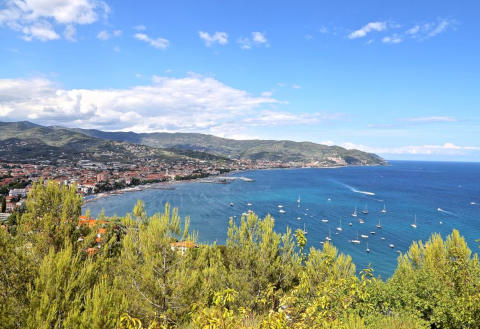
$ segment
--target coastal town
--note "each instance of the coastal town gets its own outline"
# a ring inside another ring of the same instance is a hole
[[[29,190],[33,183],[40,180],[49,181],[53,180],[64,185],[76,185],[78,192],[87,200],[99,194],[110,193],[114,191],[129,189],[154,183],[165,183],[190,180],[219,175],[234,171],[280,168],[319,167],[331,166],[333,161],[339,166],[344,165],[337,159],[331,159],[327,162],[293,162],[239,159],[234,161],[183,160],[171,161],[154,160],[146,164],[141,162],[130,164],[115,162],[96,162],[89,160],[80,160],[75,163],[67,162],[63,163],[58,161],[53,164],[46,161],[35,163],[22,163],[0,162],[0,221],[5,221],[14,211],[23,207]]]

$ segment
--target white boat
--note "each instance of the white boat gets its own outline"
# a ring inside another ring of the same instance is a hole
[[[300,195],[297,200],[297,203],[300,203],[301,202]]]
[[[363,219],[359,219],[359,223],[362,224],[366,223],[365,222]]]
[[[328,198],[329,203],[331,200],[331,198]]]
[[[306,235],[308,234],[308,231],[306,229],[306,225],[304,224],[303,234]]]
[[[470,205],[476,205],[476,202],[472,201],[471,203],[470,201]]]
[[[336,230],[340,232],[344,230],[342,229],[341,224],[341,218],[339,221],[339,227],[336,228]]]
[[[411,225],[412,228],[417,228],[416,219],[416,214],[414,217],[414,223],[412,224]]]
[[[244,213],[243,211],[242,216],[247,216],[248,215],[245,211]]]
[[[297,220],[301,220],[301,217],[297,217]]]
[[[321,218],[321,222],[326,223],[328,222],[328,219],[324,219],[326,218],[322,219]]]
[[[285,212],[286,214],[286,211],[282,209],[280,209],[279,212],[280,213],[284,214]]]
[[[442,225],[443,225],[443,221],[439,221],[439,224]]]
[[[252,206],[252,203],[248,202],[247,205],[248,206]]]
[[[230,206],[233,207],[234,205],[234,203],[232,202],[230,202]]]
[[[320,241],[320,244],[323,245],[324,245],[324,241]]]
[[[356,244],[360,244],[361,242],[358,238],[358,231],[357,234],[357,238],[350,241],[351,243]]]
[[[367,205],[366,203],[365,206],[364,210],[362,210],[363,215],[364,214],[368,214],[368,210]]]
[[[326,236],[326,241],[331,241],[332,240],[331,237],[331,232],[329,227],[329,233],[327,237]]]
[[[382,210],[381,209],[381,213],[386,213],[387,212],[385,204],[384,205],[384,206]]]
[[[370,233],[371,235],[375,235],[377,233],[375,231],[371,231]]]
[[[382,228],[381,223],[379,218],[378,224],[375,226],[379,229],[381,229]]]
[[[279,204],[281,205],[278,205],[278,208],[283,208],[283,205]]]
[[[359,235],[362,237],[360,238],[368,239],[369,236],[364,234]]]
[[[352,226],[354,224],[351,222],[349,222],[349,226]]]
[[[389,244],[390,249],[391,248],[394,248],[394,244]]]
[[[381,240],[386,240],[386,238],[385,237],[381,237]]]
[[[368,243],[367,241],[367,245],[366,252],[369,253],[370,252],[370,248],[368,247]]]
[[[355,207],[353,214],[352,212],[352,217],[357,217],[357,208]]]

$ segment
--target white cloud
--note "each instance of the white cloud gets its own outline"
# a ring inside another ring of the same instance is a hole
[[[76,28],[72,25],[67,25],[64,31],[64,36],[66,40],[74,42],[76,41]]]
[[[417,34],[420,30],[420,25],[416,25],[406,31],[406,34],[413,35]]]
[[[211,35],[208,33],[203,31],[199,31],[199,37],[203,40],[204,40],[206,46],[208,47],[216,43],[220,44],[221,45],[226,45],[228,42],[228,34],[225,32],[215,32],[215,33]]]
[[[262,46],[269,47],[269,44],[267,39],[264,33],[258,32],[252,32],[251,34],[251,38],[246,37],[244,38],[239,38],[237,42],[239,42],[238,43],[242,49],[248,50],[255,46]]]
[[[97,38],[100,40],[106,41],[112,37],[117,37],[121,36],[123,32],[120,30],[115,30],[111,32],[111,33],[105,30],[101,30],[97,35]]]
[[[146,30],[146,26],[144,25],[137,25],[132,28],[138,31],[142,31]]]
[[[22,38],[28,41],[35,39],[42,41],[54,40],[60,38],[55,30],[54,25],[64,25],[66,30],[64,34],[66,38],[70,40],[74,38],[74,33],[72,33],[75,24],[90,24],[98,20],[100,15],[107,15],[110,10],[107,4],[103,1],[91,0],[71,0],[67,1],[53,0],[6,0],[2,8],[0,8],[0,25],[22,33]]]
[[[456,118],[448,116],[430,116],[428,117],[415,117],[402,119],[402,121],[412,122],[419,123],[430,123],[449,122],[457,122]]]
[[[387,29],[387,26],[385,22],[370,22],[361,28],[357,30],[350,33],[348,37],[351,39],[361,38],[366,36],[369,33],[373,31],[377,31],[378,32],[383,31]]]
[[[30,41],[34,39],[37,39],[41,41],[47,41],[59,39],[60,37],[55,31],[50,23],[46,21],[41,21],[28,26],[24,26],[21,30],[23,34],[22,38],[26,41]]]
[[[297,84],[293,84],[292,87],[294,89],[301,89],[302,87],[301,86]]]
[[[393,44],[397,44],[402,42],[403,40],[399,35],[395,34],[391,36],[389,36],[383,37],[382,40],[383,43]]]
[[[480,146],[459,146],[447,141],[446,143],[437,145],[414,145],[395,147],[390,148],[388,147],[370,147],[365,145],[352,143],[344,143],[340,146],[350,149],[356,149],[367,152],[390,155],[465,155],[472,152],[476,152],[480,151]]]
[[[55,124],[112,130],[131,130],[140,132],[163,131],[191,131],[238,136],[250,127],[301,124],[311,124],[340,118],[340,114],[318,113],[293,113],[276,108],[286,102],[273,98],[271,94],[253,95],[243,90],[233,88],[213,78],[196,75],[191,75],[183,78],[175,78],[154,76],[152,84],[135,86],[123,89],[64,89],[47,79],[0,79],[0,121],[32,120],[44,124]]]
[[[456,21],[448,19],[441,18],[434,22],[429,22],[422,24],[417,24],[405,31],[405,35],[407,35],[415,39],[423,40],[434,37],[448,30],[448,29],[455,28]]]
[[[104,41],[109,39],[110,38],[110,34],[107,31],[103,30],[104,31],[100,31],[97,35],[97,38],[101,40],[105,40]]]
[[[160,37],[155,39],[156,38],[152,38],[147,35],[143,33],[137,33],[133,36],[137,39],[143,41],[147,43],[153,47],[159,49],[165,49],[169,47],[169,40]]]

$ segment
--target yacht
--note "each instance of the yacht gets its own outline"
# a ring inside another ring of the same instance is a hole
[[[387,212],[385,204],[384,205],[384,206],[382,210],[381,209],[381,213],[386,213]]]
[[[416,219],[416,214],[414,218],[414,223],[412,224],[411,225],[412,228],[417,228]]]
[[[252,206],[252,203],[248,202],[247,205],[248,206]]]
[[[394,244],[389,244],[389,247],[393,249],[394,248]]]
[[[287,212],[283,209],[281,209],[280,208],[279,213],[283,214]]]
[[[232,202],[230,202],[230,206],[233,207],[234,205],[234,203]]]
[[[442,225],[443,225],[443,221],[439,221],[439,224]]]
[[[329,203],[331,200],[331,198],[328,198]]]
[[[331,232],[329,227],[329,233],[327,237],[326,236],[326,241],[331,241],[332,240],[331,237]]]
[[[297,220],[301,220],[301,217],[297,217]]]
[[[351,243],[356,244],[360,244],[361,242],[358,238],[358,231],[357,234],[357,238],[350,241]]]
[[[368,247],[368,243],[367,241],[367,245],[366,252],[369,253],[370,252],[370,248]]]
[[[300,203],[301,201],[300,196],[298,196],[297,203]]]
[[[370,236],[364,234],[359,235],[362,236],[360,237],[366,239]]]
[[[281,205],[278,205],[278,209],[279,207],[280,209],[283,208],[283,205],[279,204]]]
[[[381,237],[381,240],[386,240],[386,238],[385,237]]]
[[[362,224],[366,223],[365,222],[363,219],[359,219],[359,223]]]
[[[304,224],[303,234],[306,235],[308,234],[308,231],[306,229],[306,225]]]
[[[375,231],[371,231],[370,233],[371,235],[375,235],[377,233]]]
[[[349,222],[349,226],[352,226],[354,224],[351,222]]]
[[[381,229],[382,228],[381,223],[379,218],[378,224],[375,226],[379,229]]]
[[[322,221],[320,222],[327,223],[328,221],[328,219],[324,218],[320,220]]]
[[[365,204],[365,207],[362,211],[363,214],[368,214],[368,211],[367,204]]]
[[[339,222],[339,227],[336,228],[336,230],[340,232],[344,230],[342,229],[341,224],[341,218]]]
[[[355,207],[353,214],[352,212],[352,217],[357,217],[357,208]]]

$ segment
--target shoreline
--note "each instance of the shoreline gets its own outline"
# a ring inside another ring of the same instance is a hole
[[[209,179],[218,181],[224,177],[230,177],[234,174],[245,172],[269,170],[283,170],[306,169],[335,169],[351,167],[366,167],[383,166],[379,164],[373,165],[349,165],[339,166],[317,167],[304,167],[272,168],[260,168],[254,169],[234,170],[224,174],[186,180],[177,180],[144,184],[111,191],[88,195],[84,197],[82,207],[89,203],[105,198],[112,197],[118,195],[122,195],[126,193],[139,192],[151,189],[166,190],[176,189],[173,187],[181,184],[196,183],[223,184],[223,183],[212,181],[206,181]],[[237,179],[242,179],[242,177],[238,177]]]

